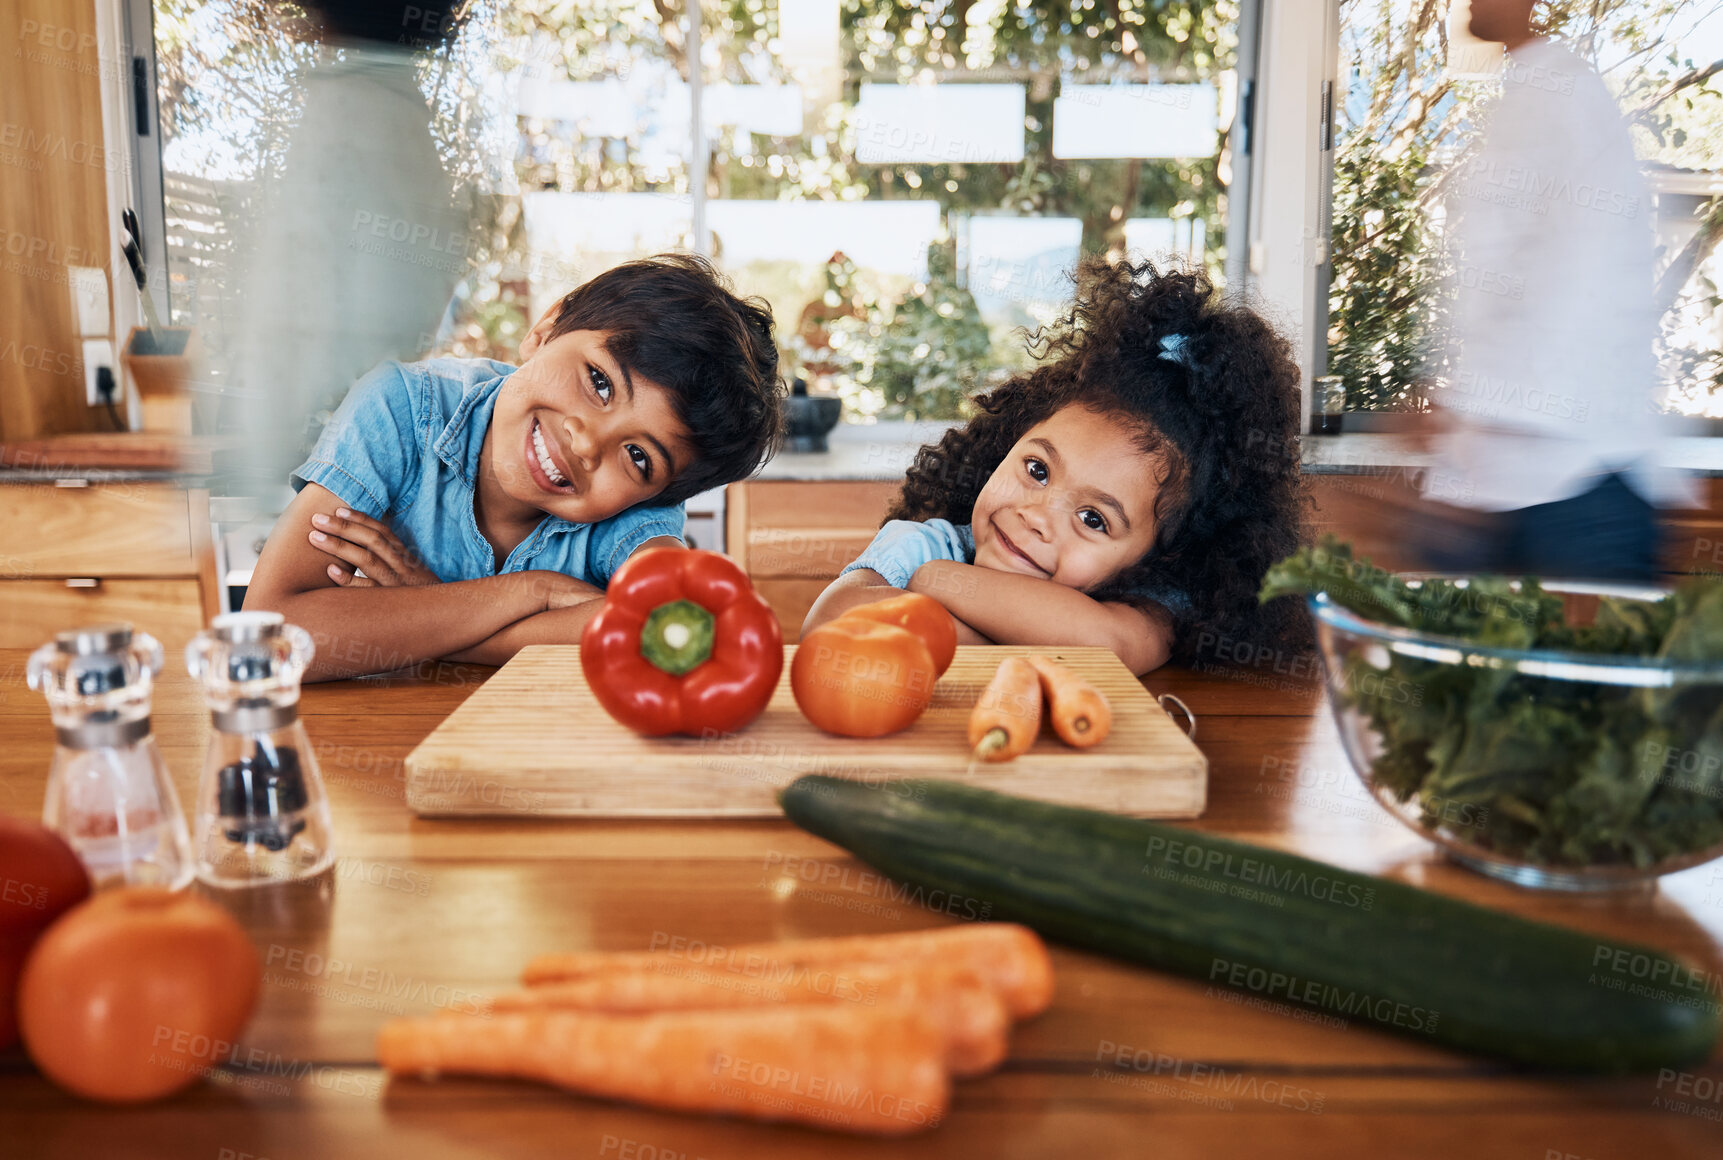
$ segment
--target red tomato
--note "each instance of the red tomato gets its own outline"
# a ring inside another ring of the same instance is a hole
[[[791,664],[791,688],[798,705],[809,721],[826,732],[852,737],[876,737],[908,728],[928,706],[938,674],[924,639],[904,628],[871,619],[843,615],[803,635]]]
[[[26,961],[18,992],[20,1031],[31,1058],[47,1077],[71,1092],[93,1100],[124,1103],[160,1098],[189,1085],[231,1052],[256,1003],[261,981],[261,960],[239,923],[224,908],[197,896],[148,886],[108,891],[75,908],[43,935]]]
[[[16,988],[23,961],[41,932],[64,912],[86,898],[91,890],[87,873],[71,848],[57,835],[37,823],[0,814],[0,1051],[16,1042]]]
[[[9,1048],[17,1041],[16,998],[17,984],[23,961],[29,950],[28,946],[16,940],[0,939],[0,1051]]]
[[[87,898],[91,890],[87,873],[71,847],[56,834],[37,823],[0,814],[0,938],[36,936],[66,910]]]

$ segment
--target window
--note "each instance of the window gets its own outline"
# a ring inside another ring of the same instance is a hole
[[[419,73],[442,163],[470,198],[471,226],[447,255],[462,267],[444,319],[427,321],[427,349],[509,359],[530,320],[570,286],[620,260],[677,246],[708,251],[743,292],[766,296],[777,315],[787,374],[843,395],[849,417],[955,418],[963,396],[1025,360],[1020,329],[1045,323],[1070,294],[1069,270],[1084,253],[1130,253],[1225,268],[1239,10],[1232,0],[1151,3],[1147,0],[706,0],[693,6],[614,0],[573,5],[545,0],[480,0],[453,46],[422,61]],[[281,148],[298,112],[298,69],[316,49],[281,33],[280,7],[257,0],[154,0],[174,314],[205,326],[218,364],[247,215],[282,162]],[[246,35],[260,21],[276,22],[273,35]]]
[[[1343,378],[1347,395],[1348,430],[1367,429],[1375,416],[1422,407],[1419,379],[1429,368],[1443,310],[1443,201],[1455,159],[1476,134],[1480,112],[1499,88],[1501,49],[1464,36],[1468,6],[1417,5],[1395,0],[1341,0],[1340,65],[1334,132],[1331,270],[1327,286],[1327,370]],[[1723,14],[1709,1],[1606,0],[1592,5],[1538,7],[1552,23],[1547,30],[1596,64],[1631,124],[1655,206],[1663,329],[1661,349],[1669,409],[1690,416],[1723,416],[1723,310],[1717,294],[1723,267],[1716,245],[1723,226],[1723,85],[1705,67],[1723,56]]]

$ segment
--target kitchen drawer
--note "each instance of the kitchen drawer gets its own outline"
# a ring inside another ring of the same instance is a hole
[[[749,572],[755,578],[776,578],[833,579],[869,545],[875,532],[871,529],[848,531],[814,527],[753,527],[749,531],[747,555]]]
[[[194,579],[76,579],[71,583],[63,579],[0,580],[0,648],[34,647],[51,640],[58,631],[108,621],[126,621],[156,637],[163,644],[168,665],[184,665],[178,654],[204,624],[199,583]]]
[[[1679,512],[1690,516],[1701,515],[1716,519],[1723,514],[1723,477],[1712,476],[1699,478],[1695,481],[1698,498],[1694,508],[1668,509],[1669,512]]]
[[[1663,529],[1662,560],[1663,571],[1681,574],[1723,574],[1723,522],[1714,514],[1696,518],[1663,513],[1660,521]]]
[[[899,491],[899,483],[872,481],[769,481],[735,483],[726,490],[728,553],[754,578],[831,579],[866,547],[884,520],[885,512]]]
[[[33,483],[0,485],[0,580],[83,576],[176,577],[196,575],[187,491],[167,483],[122,483],[67,487]]]
[[[877,530],[889,505],[901,489],[901,481],[806,481],[754,480],[746,483],[749,522],[755,527],[802,527],[859,528]]]

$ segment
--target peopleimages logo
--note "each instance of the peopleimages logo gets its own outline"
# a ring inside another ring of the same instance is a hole
[[[1367,912],[1373,908],[1375,889],[1344,878],[1287,867],[1245,854],[1157,836],[1150,839],[1145,854],[1152,864],[1143,870],[1164,877],[1163,867],[1176,873],[1179,867],[1196,873],[1215,885],[1218,892],[1226,889],[1226,879],[1261,888],[1281,897],[1294,894]]]
[[[845,1082],[844,1078],[802,1073],[774,1063],[719,1052],[713,1056],[711,1090],[729,1098],[761,1108],[780,1108],[841,1125],[849,1123],[856,1112],[865,1112],[919,1126],[937,1126],[942,1110],[921,1100]]]
[[[1377,1024],[1417,1032],[1434,1032],[1439,1021],[1439,1012],[1385,996],[1378,996],[1312,979],[1307,979],[1248,963],[1214,958],[1208,981],[1262,995],[1277,996],[1304,1007],[1367,1019]]]
[[[783,879],[820,888],[806,896],[843,905],[848,909],[887,914],[893,913],[890,907],[866,905],[870,901],[944,912],[954,917],[975,921],[987,920],[992,913],[992,903],[934,888],[900,882],[880,873],[820,859],[769,851],[764,861],[762,885],[770,886]]]
[[[1546,214],[1551,203],[1564,202],[1578,207],[1632,219],[1638,216],[1640,209],[1639,197],[1586,182],[1576,182],[1562,175],[1542,173],[1531,167],[1499,164],[1488,158],[1473,158],[1463,171],[1462,195]]]
[[[1092,1076],[1176,1099],[1230,1111],[1236,1108],[1235,1099],[1252,1100],[1318,1115],[1323,1113],[1326,1097],[1324,1093],[1271,1078],[1260,1078],[1219,1065],[1190,1060],[1104,1039],[1098,1044]],[[1186,1085],[1181,1089],[1162,1080]]]
[[[1575,88],[1575,74],[1562,70],[1552,69],[1542,65],[1529,65],[1510,55],[1504,73],[1504,81],[1562,95],[1571,95]]]
[[[1497,377],[1482,375],[1471,369],[1461,369],[1454,378],[1451,390],[1497,408],[1516,408],[1579,422],[1587,421],[1590,404],[1584,399]],[[1448,406],[1457,402],[1451,396],[1443,400]]]
[[[107,149],[103,143],[71,138],[61,133],[37,132],[17,122],[0,123],[0,150],[17,153],[24,156],[118,172],[128,172],[129,154],[117,149]]]
[[[1705,1011],[1723,1011],[1723,974],[1694,968],[1665,956],[1601,943],[1595,946],[1589,982],[1611,989]]]

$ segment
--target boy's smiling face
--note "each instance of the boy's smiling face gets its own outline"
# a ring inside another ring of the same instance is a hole
[[[488,498],[495,517],[506,522],[535,523],[544,512],[575,523],[597,523],[658,494],[693,457],[687,431],[677,415],[670,390],[623,365],[605,349],[605,332],[575,331],[548,338],[554,307],[533,329],[521,346],[522,364],[500,389],[481,457],[482,472],[492,480]]]
[[[1140,449],[1135,432],[1116,418],[1070,404],[1026,432],[992,474],[972,508],[972,528],[976,545],[975,565],[997,570],[1017,572],[1085,591],[1096,588],[1142,558],[1154,542],[1153,506],[1158,490],[1159,460]]]

